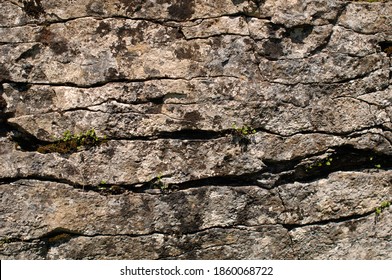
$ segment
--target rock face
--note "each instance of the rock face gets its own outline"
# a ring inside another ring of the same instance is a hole
[[[392,2],[342,1],[223,0],[219,1],[197,0],[120,0],[106,1],[2,0],[0,5],[0,259],[388,259],[392,258],[392,93]]]

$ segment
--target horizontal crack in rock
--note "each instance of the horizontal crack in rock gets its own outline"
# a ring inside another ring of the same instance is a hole
[[[279,177],[274,184],[274,187],[285,184],[292,183],[296,181],[305,183],[325,178],[331,173],[339,171],[349,171],[371,169],[378,169],[387,170],[392,167],[392,156],[378,153],[371,150],[358,150],[349,145],[342,146],[336,147],[330,153],[326,154],[325,158],[316,159],[310,163],[295,164],[299,161],[289,161],[285,163],[279,162],[270,162],[265,169],[273,174],[278,174]]]
[[[332,223],[342,223],[360,219],[365,218],[375,213],[374,211],[370,211],[362,214],[355,214],[348,216],[341,217],[332,219],[317,221],[305,224],[280,224],[285,228],[289,231],[289,232],[295,229],[310,226],[321,226],[326,225]]]
[[[379,170],[389,170],[392,166],[392,156],[378,153],[371,150],[359,150],[348,145],[333,148],[327,151],[304,157],[285,161],[280,161],[264,160],[265,166],[261,166],[260,169],[254,172],[234,175],[213,176],[181,182],[165,184],[165,188],[160,188],[158,182],[158,177],[146,182],[137,182],[130,184],[106,184],[93,185],[81,184],[62,178],[51,176],[32,175],[28,176],[11,178],[1,178],[0,182],[5,183],[15,183],[20,180],[36,180],[68,184],[73,187],[81,190],[98,192],[102,195],[119,195],[127,192],[142,193],[147,193],[155,195],[164,195],[174,191],[196,188],[207,186],[225,186],[230,187],[253,186],[258,186],[265,189],[272,189],[280,186],[297,182],[306,183],[316,181],[326,177],[333,172],[344,171]],[[150,191],[154,189],[158,190],[155,193]]]

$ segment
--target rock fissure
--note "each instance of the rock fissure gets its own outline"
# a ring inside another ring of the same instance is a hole
[[[277,168],[267,164],[266,172],[273,174],[277,174],[278,178],[274,182],[273,187],[281,186],[289,183],[298,182],[303,183],[317,181],[321,179],[326,178],[332,173],[337,172],[354,171],[365,172],[368,170],[390,170],[392,167],[392,160],[391,155],[378,154],[371,150],[359,150],[349,146],[340,146],[326,153],[321,157],[309,157],[300,161],[294,161],[286,163],[282,169],[281,165]],[[279,164],[274,165],[278,166]]]
[[[391,104],[391,1],[342,1],[224,0],[220,1],[148,0],[13,1],[0,1],[0,114],[0,200],[2,204],[0,219],[0,257],[8,259],[391,259],[391,251],[392,143]]]
[[[1,178],[1,183],[15,183],[21,179],[42,181],[64,183],[78,189],[97,192],[104,195],[118,195],[128,192],[143,193],[147,192],[156,195],[174,192],[183,190],[208,186],[229,186],[233,187],[250,186],[258,186],[268,190],[280,187],[297,182],[304,183],[314,182],[323,179],[336,172],[377,172],[391,170],[391,159],[389,155],[378,154],[370,150],[367,151],[359,150],[349,146],[341,146],[325,152],[323,152],[303,158],[277,162],[265,160],[265,167],[255,172],[236,175],[213,176],[175,183],[166,183],[164,189],[158,182],[156,177],[146,182],[138,182],[131,184],[127,184],[105,183],[101,185],[81,184],[62,177],[38,175],[23,176],[8,178]],[[84,178],[83,172],[81,170],[82,178]],[[171,177],[171,175],[165,175],[165,177]],[[158,192],[150,192],[155,189]]]
[[[190,77],[174,76],[156,76],[145,78],[117,78],[95,82],[90,84],[81,84],[70,82],[63,83],[61,82],[46,82],[24,81],[17,81],[5,79],[2,80],[1,83],[8,83],[17,85],[28,86],[36,85],[58,87],[66,87],[86,89],[95,88],[99,88],[106,85],[116,83],[120,84],[131,83],[142,83],[152,81],[163,81],[168,80],[174,81],[179,80],[190,81],[198,79],[202,79],[227,78],[241,79],[241,76],[229,75],[209,75],[207,76],[194,76]]]
[[[356,214],[348,216],[343,216],[335,219],[323,220],[305,224],[282,224],[283,227],[287,229],[289,233],[296,229],[305,227],[318,226],[322,226],[334,223],[341,223],[350,222],[363,219],[372,215],[375,215],[375,211],[373,210],[362,214]]]

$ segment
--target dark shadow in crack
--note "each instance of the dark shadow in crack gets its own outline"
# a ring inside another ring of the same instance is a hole
[[[369,169],[379,169],[386,170],[392,168],[392,156],[384,154],[378,153],[372,150],[360,150],[355,148],[350,145],[342,145],[344,146],[335,147],[331,153],[324,158],[317,158],[312,162],[304,164],[296,164],[300,161],[289,161],[284,164],[280,162],[265,162],[267,165],[267,172],[278,175],[278,179],[274,182],[274,187],[284,184],[292,183],[297,181],[304,183],[313,181],[328,177],[329,174],[339,171],[357,171]]]

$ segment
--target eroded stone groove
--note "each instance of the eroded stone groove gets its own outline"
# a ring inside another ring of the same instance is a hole
[[[391,1],[336,1],[230,0],[214,1],[200,0],[94,1],[14,0],[0,2],[0,150],[0,258],[5,259],[353,259],[390,259],[392,255],[391,207],[387,206],[392,200],[392,168]]]

